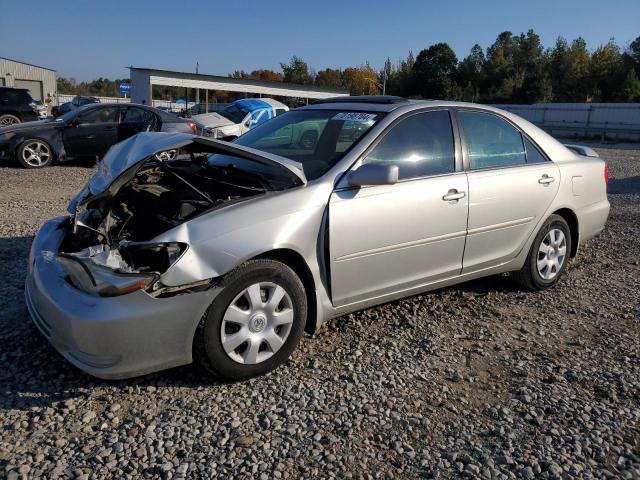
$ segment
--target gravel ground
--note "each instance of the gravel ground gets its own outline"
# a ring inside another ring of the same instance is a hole
[[[26,255],[33,235],[44,219],[63,212],[67,202],[94,170],[80,166],[59,166],[36,172],[0,167],[0,318],[0,476],[11,478],[209,478],[390,477],[571,478],[640,478],[640,146],[595,146],[610,163],[612,212],[605,232],[585,246],[557,287],[541,293],[521,293],[506,276],[489,278],[392,303],[337,319],[303,342],[290,361],[275,373],[243,383],[220,383],[209,379],[190,366],[127,381],[109,382],[93,379],[74,368],[52,349],[27,318],[22,298]]]

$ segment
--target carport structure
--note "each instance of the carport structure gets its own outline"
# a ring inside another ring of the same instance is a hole
[[[218,91],[238,92],[248,97],[256,97],[269,96],[295,98],[307,102],[311,100],[328,98],[341,95],[349,95],[346,90],[324,88],[311,85],[302,85],[278,82],[272,82],[244,79],[239,79],[221,76],[163,70],[159,69],[136,67],[130,66],[131,102],[152,104],[153,85],[169,86],[198,89],[205,92],[206,97],[209,90]],[[204,100],[200,94],[200,102],[205,101],[208,105],[208,98]]]

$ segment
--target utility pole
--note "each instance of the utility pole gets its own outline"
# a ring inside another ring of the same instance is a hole
[[[196,114],[199,113],[199,106],[198,108],[199,102],[199,88],[196,88],[196,96],[195,100],[196,106]],[[196,65],[196,74],[200,73],[199,72],[199,63],[197,60]]]

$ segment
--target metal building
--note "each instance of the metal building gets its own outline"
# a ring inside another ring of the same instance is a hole
[[[209,90],[218,91],[237,92],[256,97],[263,96],[290,97],[305,100],[327,98],[340,95],[348,95],[347,90],[332,89],[308,85],[301,85],[278,82],[271,82],[243,79],[237,79],[228,77],[181,72],[130,66],[131,102],[152,104],[152,97],[153,85],[162,85],[197,89],[201,91],[200,101],[205,100],[202,98]]]
[[[29,92],[34,100],[44,100],[49,95],[55,99],[57,90],[56,77],[56,71],[49,68],[42,67],[0,57],[0,86],[22,88],[26,88]]]

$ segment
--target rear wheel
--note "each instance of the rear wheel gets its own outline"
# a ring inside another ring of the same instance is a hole
[[[525,264],[522,269],[513,275],[515,280],[524,287],[533,290],[542,290],[555,284],[564,272],[571,250],[572,241],[568,224],[560,215],[551,215],[538,233],[533,243]]]
[[[21,120],[17,117],[13,115],[9,114],[4,114],[6,115],[0,115],[0,127],[3,127],[15,124],[21,123]]]
[[[232,380],[240,380],[263,374],[274,369],[287,360],[302,337],[307,314],[307,303],[303,284],[293,270],[281,262],[267,259],[259,259],[247,262],[227,275],[220,284],[222,290],[200,322],[194,339],[193,350],[194,359],[209,373]]]
[[[24,168],[41,168],[50,164],[53,159],[53,154],[50,145],[45,141],[38,139],[29,139],[21,144],[17,151],[17,160]]]

